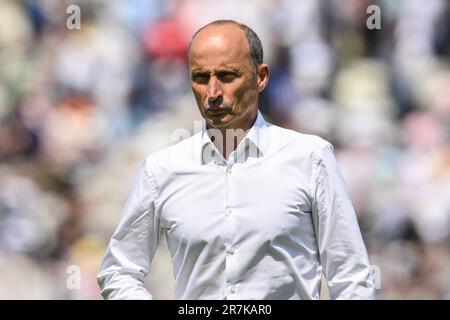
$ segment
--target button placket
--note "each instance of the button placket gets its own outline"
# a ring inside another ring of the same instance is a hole
[[[235,240],[236,232],[235,233],[236,225],[236,221],[232,218],[236,213],[236,191],[233,189],[237,187],[234,180],[237,178],[233,176],[234,166],[233,157],[230,157],[230,161],[227,161],[223,169],[225,185],[225,206],[223,214],[225,218],[223,226],[224,226],[225,262],[225,275],[227,294],[234,294],[236,291],[235,283],[237,276],[237,262],[235,258],[236,250]]]

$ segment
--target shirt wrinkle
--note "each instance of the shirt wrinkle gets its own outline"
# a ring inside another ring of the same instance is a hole
[[[322,273],[327,277],[331,298],[370,299],[375,298],[375,289],[367,253],[361,235],[354,210],[338,168],[331,144],[321,138],[281,128],[266,122],[259,110],[255,123],[230,157],[220,163],[218,155],[203,160],[205,146],[216,148],[204,131],[175,145],[148,156],[144,163],[144,174],[140,176],[129,198],[131,202],[124,212],[115,234],[121,234],[120,240],[111,239],[98,278],[104,297],[108,299],[137,299],[153,297],[143,286],[142,270],[148,270],[163,232],[165,235],[172,260],[176,299],[319,299]],[[140,236],[135,236],[130,224],[138,226]],[[143,214],[148,215],[149,219],[143,219]]]

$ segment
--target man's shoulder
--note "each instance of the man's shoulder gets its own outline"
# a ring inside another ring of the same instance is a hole
[[[188,162],[192,162],[195,155],[194,153],[198,146],[200,139],[200,133],[197,133],[185,139],[173,144],[160,149],[147,155],[145,159],[147,163],[158,166],[167,166],[181,164]]]
[[[292,150],[297,150],[303,152],[309,153],[314,152],[319,152],[325,148],[329,147],[333,148],[331,143],[325,139],[319,136],[311,134],[302,133],[294,130],[281,127],[273,124],[269,124],[269,138],[272,145],[277,145],[280,147],[287,147]]]

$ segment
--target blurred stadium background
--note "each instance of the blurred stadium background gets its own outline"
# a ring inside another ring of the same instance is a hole
[[[0,299],[100,299],[96,276],[108,241],[117,223],[135,175],[145,155],[172,143],[171,134],[177,128],[193,129],[193,121],[200,119],[189,85],[186,48],[192,34],[199,27],[218,18],[235,19],[251,26],[261,37],[265,50],[265,59],[271,66],[271,79],[261,102],[261,110],[273,123],[307,133],[318,134],[332,142],[353,200],[371,261],[381,272],[380,299],[450,299],[450,1],[440,0],[369,1],[353,0],[268,0],[234,1],[180,0],[176,1],[124,0],[65,1],[57,0],[0,0]],[[173,299],[170,259],[163,241],[146,284],[158,299]],[[81,30],[66,29],[67,5],[76,4],[81,7]],[[381,30],[368,30],[366,9],[371,3],[381,7]],[[69,266],[80,267],[81,287],[72,289],[68,283],[72,274]]]

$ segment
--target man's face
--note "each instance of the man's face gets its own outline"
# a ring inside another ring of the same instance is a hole
[[[259,92],[266,86],[268,76],[268,66],[263,64],[263,70],[267,73],[263,76],[256,68],[251,57],[249,45],[245,37],[244,31],[232,24],[221,25],[209,26],[196,35],[191,45],[189,62],[192,88],[199,109],[208,126],[215,129],[238,128],[245,130],[250,128],[257,114]]]

